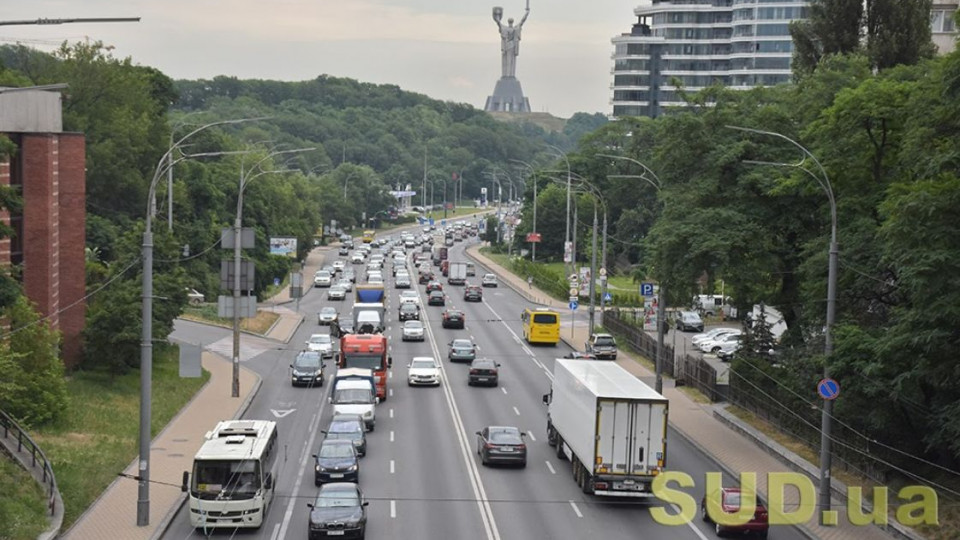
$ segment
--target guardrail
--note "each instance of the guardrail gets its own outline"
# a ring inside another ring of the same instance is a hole
[[[57,486],[54,474],[48,459],[40,448],[20,426],[8,415],[0,410],[0,426],[3,430],[3,437],[9,439],[12,431],[17,443],[17,452],[22,452],[25,445],[32,458],[31,468],[38,469],[38,456],[44,486],[48,488],[48,508],[51,515],[56,514]]]

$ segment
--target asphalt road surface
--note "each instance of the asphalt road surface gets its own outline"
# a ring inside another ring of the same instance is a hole
[[[553,361],[570,351],[563,343],[555,347],[531,347],[521,341],[519,316],[527,302],[507,287],[486,288],[480,304],[462,301],[462,287],[444,285],[450,306],[466,312],[465,330],[441,328],[441,307],[425,306],[424,286],[413,286],[420,294],[427,333],[425,342],[402,342],[397,317],[398,298],[388,266],[384,272],[387,290],[387,330],[393,362],[387,400],[378,405],[376,430],[368,434],[368,455],[362,459],[360,485],[369,499],[367,539],[507,540],[566,539],[715,539],[713,529],[698,518],[683,526],[665,526],[654,522],[649,509],[665,504],[657,500],[627,501],[601,499],[583,494],[572,479],[570,462],[560,460],[546,441],[546,412],[540,397],[549,391]],[[289,364],[310,334],[327,332],[326,327],[317,327],[315,313],[324,305],[334,305],[348,318],[353,295],[343,302],[328,302],[325,289],[313,289],[299,302],[306,319],[288,345],[243,335],[244,364],[264,378],[261,388],[244,417],[277,420],[283,448],[275,502],[260,530],[225,530],[212,533],[212,537],[307,538],[308,504],[316,493],[310,454],[317,450],[332,412],[327,402],[329,384],[316,388],[292,388],[289,381]],[[527,432],[528,464],[525,469],[481,466],[476,451],[476,431],[488,425],[514,425]],[[451,339],[469,337],[479,346],[479,355],[501,362],[499,387],[468,387],[467,364],[452,364],[445,359]],[[698,484],[688,491],[698,502],[703,494],[704,473],[721,469],[671,430],[668,436],[668,469],[687,472]],[[441,387],[407,387],[406,365],[413,356],[434,356],[442,361],[443,379]],[[230,331],[178,321],[173,338],[223,350]],[[190,528],[186,513],[181,509],[162,538],[173,540],[202,537],[203,533]],[[776,540],[805,538],[794,528],[777,527],[769,535]],[[465,260],[463,249],[473,238],[450,249],[450,260]],[[476,278],[467,279],[478,284],[484,269],[478,265]],[[359,283],[365,275],[361,265],[355,265]],[[328,381],[335,373],[335,365],[327,364]],[[328,263],[337,258],[336,251],[328,252]]]

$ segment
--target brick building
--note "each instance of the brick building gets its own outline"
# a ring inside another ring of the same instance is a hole
[[[16,187],[21,194],[23,205],[21,212],[11,215],[3,210],[0,216],[15,232],[13,238],[0,240],[0,264],[19,266],[22,283],[26,295],[49,322],[51,327],[62,333],[62,356],[67,367],[77,365],[81,355],[81,334],[85,320],[85,139],[83,134],[62,132],[61,94],[54,88],[36,87],[24,89],[0,88],[0,131],[16,145],[18,151],[6,162],[0,162],[0,183]]]

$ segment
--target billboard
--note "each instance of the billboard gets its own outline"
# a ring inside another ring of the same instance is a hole
[[[270,255],[279,255],[294,258],[297,256],[297,237],[270,237]]]

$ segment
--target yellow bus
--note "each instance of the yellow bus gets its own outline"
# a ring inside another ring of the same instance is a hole
[[[547,308],[526,308],[522,314],[523,336],[528,343],[546,343],[555,345],[559,342],[560,336],[560,318],[557,312]]]
[[[363,232],[362,241],[364,243],[370,243],[374,240],[375,232],[374,230],[366,230]]]

